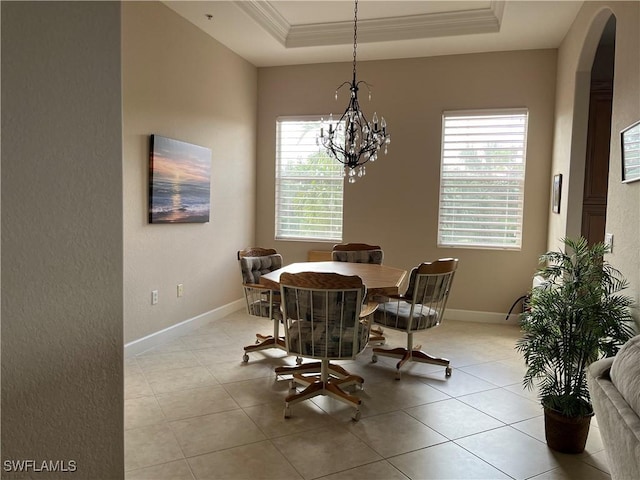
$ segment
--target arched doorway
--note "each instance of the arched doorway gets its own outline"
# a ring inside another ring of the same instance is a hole
[[[576,238],[582,235],[583,227],[583,199],[585,195],[585,180],[589,123],[589,114],[591,99],[592,72],[597,52],[603,38],[603,34],[608,25],[608,38],[615,39],[615,17],[610,9],[604,8],[594,16],[583,43],[575,73],[575,85],[572,118],[571,137],[569,149],[569,171],[567,187],[567,208],[564,229],[564,233],[558,235],[559,238],[563,236]],[[606,215],[598,227],[594,224],[591,228],[600,232],[605,224]],[[600,173],[597,177],[608,183],[608,178],[604,179]],[[611,69],[614,70],[613,59],[611,55]]]
[[[611,15],[602,32],[591,67],[588,118],[582,212],[581,235],[587,239],[590,244],[605,241],[606,213],[609,170],[609,158],[611,134],[611,124],[615,51],[615,41],[616,21],[615,16]]]

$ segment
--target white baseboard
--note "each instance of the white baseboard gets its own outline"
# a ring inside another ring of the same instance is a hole
[[[504,313],[490,312],[447,309],[444,316],[445,320],[454,320],[470,322],[489,323],[499,324],[516,325],[520,325],[520,314],[512,314],[508,316]]]
[[[187,334],[205,325],[214,320],[220,319],[242,308],[245,306],[244,299],[240,299],[174,325],[129,343],[125,344],[124,349],[124,358],[133,356]]]

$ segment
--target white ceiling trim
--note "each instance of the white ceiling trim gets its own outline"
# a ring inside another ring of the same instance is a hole
[[[493,0],[488,7],[451,12],[373,19],[358,20],[358,42],[374,42],[428,38],[445,36],[500,32],[505,1]],[[348,44],[353,41],[353,21],[298,25],[290,25],[269,2],[251,0],[233,2],[242,10],[257,22],[285,48],[290,48]]]
[[[252,18],[281,44],[285,46],[291,26],[283,16],[267,1],[250,0],[248,1],[241,0],[232,2]]]

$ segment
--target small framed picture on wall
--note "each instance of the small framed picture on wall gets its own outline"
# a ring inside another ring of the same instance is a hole
[[[562,174],[557,174],[553,176],[552,195],[552,209],[553,213],[560,213],[560,207],[562,187]]]

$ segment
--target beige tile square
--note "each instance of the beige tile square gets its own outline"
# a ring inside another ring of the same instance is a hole
[[[135,356],[124,358],[124,374],[125,378],[130,375],[139,375],[143,374],[143,372],[139,365]]]
[[[242,362],[241,358],[231,361],[220,361],[213,363],[206,363],[204,364],[220,383],[224,384],[268,377],[271,381],[275,381],[276,377],[274,369],[281,363],[270,358],[264,358],[261,352],[250,354],[250,361],[246,363]]]
[[[454,442],[494,467],[512,477],[520,479],[528,478],[548,471],[558,467],[559,463],[556,459],[553,452],[543,443],[511,427],[504,427],[462,438]]]
[[[260,441],[265,440],[265,436],[248,416],[241,409],[174,421],[170,423],[176,437],[186,456],[190,457]]]
[[[257,379],[225,384],[224,387],[231,397],[243,408],[268,403],[283,402],[289,391],[289,380],[284,380],[276,381],[275,376],[263,377]]]
[[[157,395],[158,402],[163,412],[167,419],[173,420],[204,415],[206,414],[238,409],[238,405],[222,386],[205,387],[182,390],[175,392],[165,394]]]
[[[180,368],[200,366],[200,364],[197,359],[191,351],[180,351],[162,354],[137,356],[138,363],[145,374],[149,372],[158,371],[163,371]]]
[[[291,406],[291,414],[290,418],[284,418],[284,400],[277,402],[253,406],[244,408],[245,413],[250,417],[268,438],[273,438],[330,426],[335,425],[336,420],[321,409],[311,401],[305,401]]]
[[[406,409],[407,413],[441,434],[450,439],[454,439],[497,428],[504,426],[505,424],[489,416],[474,408],[455,399],[450,399]]]
[[[426,376],[421,380],[425,383],[453,397],[471,394],[496,388],[495,385],[485,381],[467,373],[460,369],[454,369],[450,378],[444,378],[440,376]]]
[[[410,478],[424,480],[432,479],[436,480],[449,479],[455,480],[462,479],[506,479],[510,478],[502,472],[493,467],[454,443],[448,442],[412,452],[389,459],[389,462]]]
[[[181,342],[190,350],[194,350],[198,349],[224,346],[229,344],[231,339],[227,334],[217,331],[218,332],[204,333],[195,333],[181,337]]]
[[[386,460],[365,465],[333,474],[322,477],[322,480],[408,480],[408,478]]]
[[[229,362],[234,361],[241,362],[244,353],[243,344],[237,344],[228,344],[223,346],[206,348],[191,350],[192,354],[196,357],[199,362],[199,364],[205,366],[214,364],[220,362]]]
[[[193,367],[181,368],[161,371],[156,370],[146,373],[147,380],[152,390],[157,394],[173,392],[185,389],[209,386],[218,385],[219,383],[213,376],[205,366],[195,366]]]
[[[525,368],[524,364],[517,364],[513,362],[496,361],[462,367],[461,370],[498,386],[505,386],[520,382],[522,382],[525,372]]]
[[[609,460],[606,452],[607,451],[603,450],[593,454],[582,457],[581,456],[581,460],[603,472],[610,473],[609,466]]]
[[[407,408],[450,398],[448,395],[424,383],[417,379],[409,377],[404,377],[400,380],[390,379],[369,384],[365,382],[365,387],[363,391],[359,393],[359,397],[363,399],[367,409],[367,415],[372,415]]]
[[[136,470],[126,472],[125,476],[125,480],[193,480],[195,479],[186,460],[179,460]]]
[[[315,478],[381,460],[380,456],[357,437],[342,427],[330,427],[273,439],[273,443],[305,479]],[[301,455],[301,452],[313,452],[309,455]]]
[[[542,407],[538,404],[523,397],[503,389],[495,389],[469,395],[458,397],[459,400],[507,424],[518,422],[541,415],[542,411]]]
[[[152,396],[154,393],[151,387],[142,373],[137,374],[126,374],[124,378],[124,400],[147,396]]]
[[[547,472],[541,474],[532,478],[531,480],[610,480],[610,475],[584,462],[577,458],[572,458],[569,454],[564,458],[558,458],[560,466]]]
[[[233,448],[226,450],[189,458],[188,461],[197,479],[207,480],[212,479],[240,479],[263,480],[282,479],[293,480],[302,478],[282,454],[269,441],[263,441]]]
[[[148,396],[124,400],[124,419],[125,429],[129,429],[166,422],[165,416],[159,406],[158,402],[154,396]]]
[[[139,358],[143,356],[165,354],[182,351],[189,350],[189,348],[184,344],[180,338],[176,338],[167,342],[149,349],[139,354],[138,357]]]
[[[524,397],[536,403],[540,404],[539,393],[539,389],[535,385],[530,389],[524,388],[521,381],[518,383],[502,387],[506,390]]]
[[[401,411],[365,418],[348,426],[349,430],[382,456],[386,458],[448,441],[446,438],[406,413]]]
[[[184,459],[184,456],[175,436],[168,424],[160,424],[133,429],[125,430],[124,442],[125,448],[125,470],[128,471],[165,463],[175,460]]]

